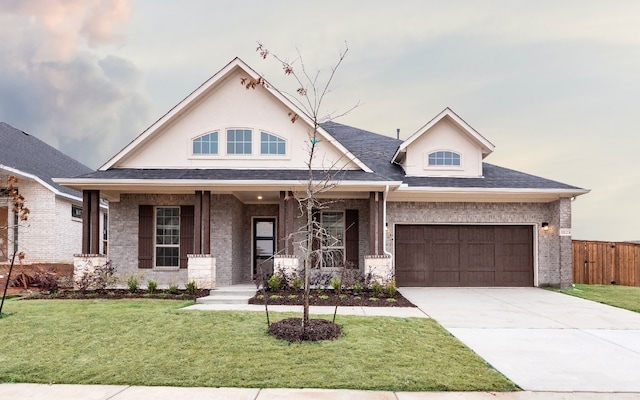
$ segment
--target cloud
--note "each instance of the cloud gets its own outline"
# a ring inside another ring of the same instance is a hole
[[[125,144],[148,124],[151,104],[144,92],[144,78],[140,70],[131,62],[121,57],[109,55],[109,45],[123,42],[126,38],[123,29],[131,11],[126,0],[105,1],[101,0],[29,1],[3,1],[0,6],[0,65],[4,66],[0,81],[0,119],[41,139],[91,167],[97,167]]]

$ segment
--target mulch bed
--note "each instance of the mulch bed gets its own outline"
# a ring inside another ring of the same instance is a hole
[[[171,293],[167,290],[157,290],[152,293],[141,289],[132,294],[129,290],[123,289],[106,289],[104,290],[89,290],[84,292],[72,290],[63,290],[48,294],[35,292],[31,293],[25,292],[21,293],[24,299],[71,299],[75,300],[82,299],[155,299],[184,300],[194,300],[200,297],[209,296],[210,290],[206,289],[198,289],[193,293],[189,293],[185,290],[181,290]]]
[[[340,326],[330,321],[322,319],[309,319],[309,324],[303,333],[301,318],[288,318],[271,324],[269,328],[269,333],[276,338],[292,342],[301,341],[310,341],[331,340],[339,338],[341,334]]]
[[[381,294],[375,297],[373,293],[369,291],[365,291],[358,293],[354,293],[350,290],[342,291],[340,297],[331,289],[324,290],[312,290],[310,294],[309,303],[312,306],[334,306],[337,304],[344,307],[416,307],[398,292],[392,296],[388,296]],[[296,290],[288,289],[275,292],[271,291],[266,291],[267,305],[303,305],[303,290]],[[264,305],[264,299],[261,293],[257,292],[256,296],[249,300],[249,304],[255,304]]]

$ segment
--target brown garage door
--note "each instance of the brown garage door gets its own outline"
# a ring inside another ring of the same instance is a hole
[[[529,226],[462,226],[440,225],[397,225],[396,230],[396,282],[400,286],[533,286],[533,228]]]

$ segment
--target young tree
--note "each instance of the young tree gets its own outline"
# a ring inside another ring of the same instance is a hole
[[[323,208],[327,205],[317,196],[336,187],[335,175],[341,169],[339,163],[349,161],[341,160],[334,160],[321,176],[313,167],[321,137],[319,130],[322,123],[344,115],[354,109],[357,105],[339,115],[322,114],[325,98],[330,91],[336,72],[344,60],[348,51],[347,44],[339,54],[337,62],[329,68],[328,75],[323,81],[322,70],[310,74],[299,51],[297,60],[290,62],[271,52],[259,42],[256,50],[264,60],[270,56],[281,64],[284,74],[295,81],[295,94],[283,92],[302,109],[310,121],[310,127],[308,131],[307,156],[306,164],[307,168],[307,178],[304,190],[293,192],[301,212],[307,219],[303,231],[305,237],[301,242],[304,255],[304,284],[302,329],[304,337],[309,324],[309,302],[311,269],[323,261],[323,256],[320,249],[314,249],[314,241],[336,241],[322,227],[320,221],[313,213]],[[254,89],[260,86],[265,87],[269,85],[261,75],[258,79],[242,78],[241,83],[248,89]],[[290,111],[289,118],[292,123],[297,122],[300,116]],[[294,70],[295,63],[299,64]]]
[[[9,202],[12,207],[12,212],[19,217],[17,218],[20,224],[28,220],[29,209],[25,205],[25,200],[23,196],[19,194],[17,186],[18,182],[18,178],[14,176],[8,176],[6,184],[0,187],[0,191],[9,198]],[[16,257],[20,260],[24,259],[24,253],[20,252],[14,251],[12,255],[9,269],[5,285],[0,303],[0,318],[2,318],[2,310],[4,303],[12,272]],[[7,241],[8,239],[9,223],[5,226],[0,226],[0,237]],[[1,253],[7,251],[4,246],[0,248]],[[7,258],[9,254],[2,254]]]

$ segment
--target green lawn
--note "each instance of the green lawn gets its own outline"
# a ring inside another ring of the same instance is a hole
[[[250,312],[179,311],[186,302],[162,300],[12,300],[5,302],[5,318],[0,319],[0,382],[154,385],[228,387],[346,388],[372,390],[417,391],[441,390],[462,391],[496,391],[517,390],[516,386],[449,334],[433,320],[371,317],[338,317],[337,321],[343,328],[343,337],[335,341],[290,344],[267,336],[264,313]],[[292,314],[275,314],[273,318],[277,320]]]
[[[636,287],[613,285],[597,285],[575,284],[575,288],[571,289],[561,290],[561,292],[567,294],[625,309],[640,313],[640,287]]]

